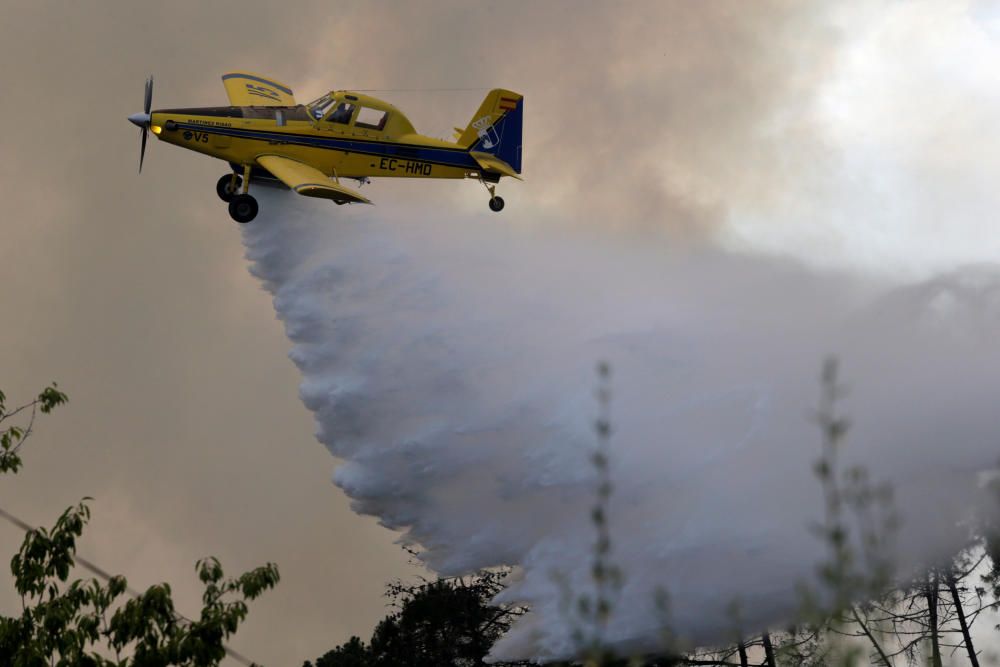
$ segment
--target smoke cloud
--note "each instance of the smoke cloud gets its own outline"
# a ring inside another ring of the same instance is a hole
[[[597,476],[588,458],[595,445],[595,362],[605,360],[613,366],[611,528],[615,559],[626,578],[607,638],[623,651],[656,650],[664,622],[655,605],[654,590],[670,593],[672,629],[695,642],[719,641],[733,626],[727,607],[739,599],[748,632],[787,618],[798,602],[794,586],[812,578],[823,548],[806,527],[822,516],[821,491],[811,472],[821,437],[811,417],[819,396],[819,368],[826,355],[839,355],[851,391],[841,407],[853,418],[846,456],[894,484],[904,523],[898,541],[902,568],[943,558],[967,536],[961,523],[975,501],[977,472],[992,466],[997,455],[1000,350],[992,336],[1000,311],[1000,273],[985,266],[903,288],[712,249],[675,251],[665,244],[591,231],[573,233],[446,216],[421,218],[391,208],[337,210],[284,193],[260,192],[262,215],[242,232],[251,270],[270,292],[293,346],[290,356],[302,373],[301,398],[317,419],[317,438],[340,460],[333,480],[351,497],[354,509],[402,532],[402,541],[421,545],[427,565],[444,575],[513,564],[518,574],[503,599],[524,602],[532,609],[494,649],[494,658],[566,656],[574,647],[558,578],[566,578],[575,594],[587,593],[594,532],[589,520]]]

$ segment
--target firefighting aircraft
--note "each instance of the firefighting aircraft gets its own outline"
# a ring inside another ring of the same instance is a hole
[[[402,112],[389,103],[357,92],[333,91],[306,105],[296,103],[291,89],[273,79],[245,72],[226,73],[222,78],[231,106],[151,110],[153,79],[146,82],[143,112],[129,116],[130,121],[141,128],[140,173],[149,130],[160,140],[227,161],[233,170],[219,179],[216,187],[219,197],[228,204],[231,217],[242,224],[255,219],[259,204],[249,193],[250,183],[284,186],[301,195],[329,199],[337,203],[372,203],[360,193],[342,184],[341,179],[356,179],[361,186],[372,177],[445,178],[475,178],[490,192],[489,209],[500,212],[505,202],[494,192],[501,176],[521,179],[523,96],[504,89],[491,90],[466,128],[455,128],[455,142],[420,135]]]

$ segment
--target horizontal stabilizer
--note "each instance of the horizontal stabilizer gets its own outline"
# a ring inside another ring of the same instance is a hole
[[[491,154],[475,151],[470,151],[470,154],[483,169],[489,171],[497,172],[503,175],[513,177],[519,180],[523,180],[521,176],[506,162]]]
[[[268,171],[290,188],[297,193],[305,196],[330,199],[338,204],[351,203],[362,203],[368,204],[372,202],[356,191],[343,186],[331,180],[317,169],[303,163],[285,157],[274,155],[264,155],[257,158],[257,163]]]

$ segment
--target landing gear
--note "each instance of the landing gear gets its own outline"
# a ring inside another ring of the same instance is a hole
[[[501,211],[504,207],[504,200],[495,194],[496,184],[500,177],[497,177],[489,182],[482,175],[478,178],[482,184],[490,194],[489,207],[492,211],[497,212]]]
[[[226,202],[231,202],[234,197],[240,190],[243,180],[236,172],[222,176],[217,183],[216,189],[219,197]]]
[[[258,204],[255,198],[248,194],[235,194],[229,203],[229,213],[234,220],[239,223],[247,223],[254,219],[258,212]]]
[[[258,212],[258,204],[255,198],[248,194],[250,179],[251,165],[244,165],[242,178],[236,171],[219,179],[217,186],[217,193],[222,200],[228,202],[230,215],[237,223],[247,223],[254,219]]]

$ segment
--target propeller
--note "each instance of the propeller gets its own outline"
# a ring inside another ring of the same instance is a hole
[[[147,80],[145,85],[144,100],[144,112],[129,115],[128,120],[140,128],[141,141],[139,171],[141,173],[150,122],[150,115],[153,86],[153,78],[151,75]]]

